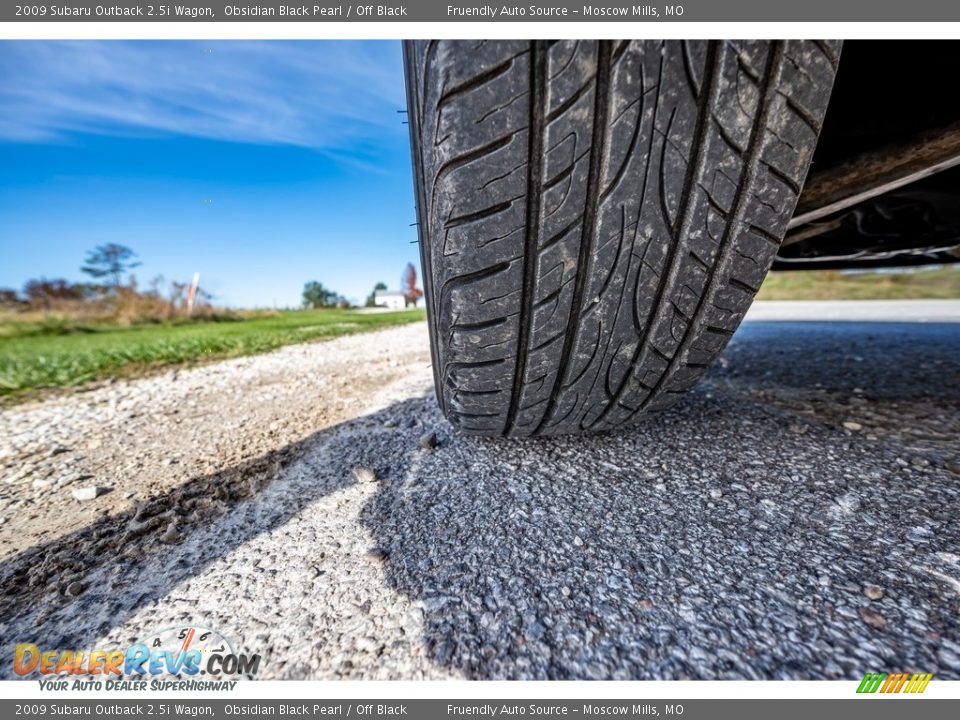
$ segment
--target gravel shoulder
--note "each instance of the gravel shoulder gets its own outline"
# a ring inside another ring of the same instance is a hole
[[[914,309],[880,321],[792,313],[784,323],[767,318],[745,324],[708,378],[684,402],[625,433],[531,441],[466,438],[453,433],[435,408],[425,325],[410,325],[103,387],[0,411],[0,653],[9,657],[16,641],[75,648],[130,643],[157,629],[187,622],[217,629],[266,661],[259,677],[288,679],[557,678],[853,678],[867,669],[906,668],[960,680],[960,326],[941,316],[923,323]],[[90,500],[77,499],[74,491],[101,487]]]

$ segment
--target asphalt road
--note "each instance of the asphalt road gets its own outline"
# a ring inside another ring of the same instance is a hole
[[[117,446],[112,464],[125,468],[123,452],[149,459],[109,477],[115,491],[86,503],[71,499],[69,491],[20,490],[29,478],[9,482],[1,511],[12,545],[0,569],[0,657],[11,657],[13,643],[31,640],[46,647],[109,647],[143,638],[156,629],[188,623],[218,629],[241,648],[264,655],[260,678],[594,678],[598,679],[857,678],[869,671],[921,671],[960,680],[960,302],[904,303],[882,307],[864,303],[758,305],[708,378],[678,406],[628,431],[592,437],[520,441],[458,437],[440,417],[432,396],[425,327],[415,326],[287,350],[308,364],[316,354],[344,355],[356,369],[390,355],[390,377],[354,391],[328,376],[324,391],[302,387],[336,368],[285,375],[251,427],[286,414],[281,397],[350,398],[320,420],[307,414],[250,458],[201,466],[182,458],[175,477],[157,447]],[[68,404],[74,414],[112,392],[133,416],[148,412],[137,405],[167,392],[159,377],[92,391],[85,397],[2,411],[0,425],[30,428]],[[206,442],[253,444],[264,436],[229,417],[231,405],[194,392],[200,433],[183,451]],[[235,375],[248,382],[274,360],[264,356],[181,373],[180,384],[215,371],[222,401]],[[144,484],[125,506],[122,483]],[[60,525],[47,521],[43,503],[52,503]],[[103,418],[70,432],[97,433]],[[7,456],[30,446],[28,429]],[[90,513],[90,506],[113,496],[115,504]],[[166,422],[163,409],[153,411],[151,425]],[[435,449],[421,439],[432,431],[438,437]]]

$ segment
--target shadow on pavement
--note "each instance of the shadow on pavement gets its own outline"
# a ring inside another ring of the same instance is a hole
[[[708,381],[673,409],[627,432],[583,438],[512,441],[451,437],[405,481],[391,483],[368,506],[364,523],[389,552],[388,575],[397,590],[424,602],[428,617],[426,641],[433,659],[475,678],[860,678],[867,667],[925,668],[941,677],[960,677],[960,520],[960,478],[957,403],[960,367],[960,325],[845,325],[758,323],[745,325]],[[906,399],[899,425],[935,420],[938,442],[917,448],[917,438],[851,432],[825,412],[826,404],[849,403],[837,415],[844,420],[873,406],[873,391],[889,405],[890,398]],[[768,399],[800,388],[823,398],[792,408]]]
[[[86,648],[146,605],[167,597],[180,583],[204,574],[212,563],[249,542],[256,549],[255,537],[282,525],[314,501],[356,482],[350,471],[357,466],[370,466],[386,477],[405,473],[416,445],[416,423],[402,432],[413,436],[412,442],[397,442],[383,430],[385,418],[408,415],[412,401],[319,432],[295,444],[219,472],[194,478],[169,492],[157,495],[130,511],[107,516],[79,531],[27,549],[0,565],[0,633],[4,648],[19,642],[37,642],[49,648]],[[309,482],[286,482],[293,471],[310,474]],[[10,664],[0,664],[0,676],[12,673]],[[266,492],[272,493],[269,502],[262,501]]]

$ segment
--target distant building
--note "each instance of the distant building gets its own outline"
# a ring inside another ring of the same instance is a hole
[[[398,310],[407,308],[407,300],[403,293],[392,291],[377,290],[374,295],[375,305],[379,307],[384,307]]]

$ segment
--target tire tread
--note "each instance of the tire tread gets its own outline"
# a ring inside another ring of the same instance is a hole
[[[673,404],[704,374],[737,328],[776,254],[809,167],[838,62],[841,43],[830,41],[578,41],[550,41],[409,41],[405,47],[421,241],[438,397],[449,421],[467,433],[523,436],[613,429]]]

